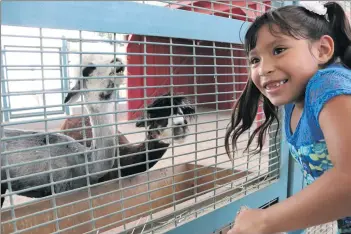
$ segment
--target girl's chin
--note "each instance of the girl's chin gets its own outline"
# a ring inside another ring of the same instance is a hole
[[[277,107],[283,106],[289,103],[289,101],[278,98],[269,98],[268,96],[268,98],[273,105]]]

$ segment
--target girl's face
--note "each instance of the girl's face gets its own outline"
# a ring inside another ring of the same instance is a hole
[[[259,29],[257,40],[256,47],[250,51],[249,58],[251,73],[251,77],[253,82],[264,96],[268,98],[273,105],[278,106],[293,102],[303,102],[304,92],[308,82],[317,71],[319,67],[319,61],[317,60],[319,53],[318,42],[313,42],[303,39],[299,39],[282,34],[272,35],[267,24]],[[273,30],[277,31],[278,27]]]

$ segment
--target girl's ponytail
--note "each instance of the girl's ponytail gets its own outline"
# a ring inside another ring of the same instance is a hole
[[[225,148],[226,152],[231,159],[234,160],[234,152],[237,148],[237,143],[240,136],[252,126],[255,120],[262,95],[258,88],[254,84],[250,78],[246,84],[245,88],[234,106],[232,114],[230,123],[228,126],[225,136]],[[261,152],[265,142],[265,136],[270,127],[274,121],[278,121],[278,128],[279,130],[278,108],[273,105],[267,98],[263,97],[263,109],[265,116],[265,121],[253,131],[248,140],[248,142],[244,151],[248,151],[250,146],[257,135],[257,144],[255,148],[251,153],[255,154]],[[275,142],[277,138],[278,129],[275,135]],[[230,146],[232,146],[233,151],[231,154]]]
[[[342,63],[346,65],[347,67],[351,68],[351,29],[350,24],[348,20],[342,7],[338,4],[334,2],[329,2],[324,5],[327,9],[327,18],[333,32],[334,38],[335,47],[334,60],[339,57],[341,59]]]

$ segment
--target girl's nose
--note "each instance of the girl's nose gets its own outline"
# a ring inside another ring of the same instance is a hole
[[[272,61],[269,59],[262,59],[260,64],[259,71],[259,75],[261,76],[265,76],[269,75],[274,72],[275,68],[273,61]]]

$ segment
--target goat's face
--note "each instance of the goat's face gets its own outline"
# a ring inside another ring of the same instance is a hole
[[[157,99],[152,103],[148,106],[147,115],[147,120],[141,119],[136,123],[136,127],[145,127],[146,122],[150,138],[159,139],[163,141],[170,142],[173,138],[176,143],[180,143],[186,138],[186,134],[189,130],[189,122],[194,116],[195,111],[186,98],[174,96],[173,99],[173,105],[171,105],[171,97],[167,94]]]
[[[123,81],[123,79],[119,78],[118,75],[123,75],[124,70],[124,66],[120,59],[116,58],[116,60],[110,58],[106,58],[97,56],[92,56],[85,59],[86,65],[82,68],[82,72],[80,76],[82,79],[78,80],[74,87],[71,90],[66,97],[65,103],[71,103],[76,101],[81,95],[84,102],[90,111],[95,112],[101,108],[103,104],[97,102],[104,102],[107,104],[109,103],[105,101],[111,101],[115,99],[116,93],[115,87],[118,87]],[[96,103],[89,103],[94,102]]]

